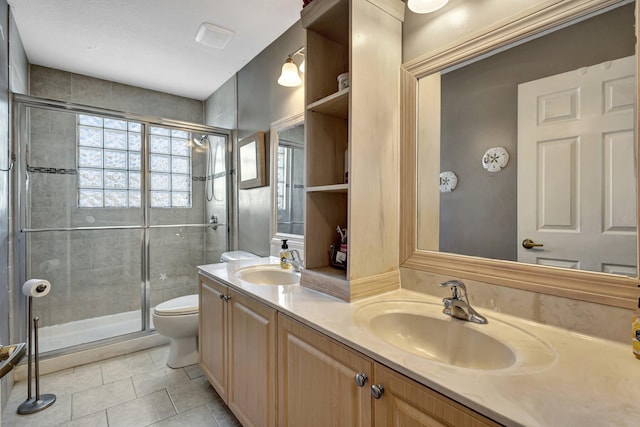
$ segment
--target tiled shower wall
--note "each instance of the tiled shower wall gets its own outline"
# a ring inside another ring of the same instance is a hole
[[[90,231],[48,231],[29,233],[30,258],[28,267],[29,277],[40,277],[52,281],[52,291],[47,297],[34,300],[34,310],[41,319],[41,326],[53,325],[87,318],[140,309],[141,248],[142,230],[96,230]],[[76,123],[74,114],[36,109],[30,109],[29,137],[30,141],[29,166],[34,169],[29,173],[30,185],[29,209],[31,220],[27,228],[141,225],[141,209],[77,209]],[[38,66],[32,66],[30,79],[31,95],[99,107],[195,123],[203,123],[203,102]],[[171,227],[150,230],[150,277],[152,306],[172,297],[197,292],[196,265],[217,261],[227,240],[219,238],[223,233],[201,228]],[[199,179],[192,181],[192,207],[180,209],[150,209],[151,224],[202,224],[210,217],[205,211],[206,158],[205,152],[192,152],[192,176]],[[224,177],[214,182],[224,191]],[[227,223],[223,213],[219,222]],[[206,211],[213,209],[213,203]]]

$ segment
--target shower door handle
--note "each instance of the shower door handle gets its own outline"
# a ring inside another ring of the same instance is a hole
[[[216,230],[221,226],[226,227],[226,224],[220,223],[218,220],[218,216],[214,214],[212,214],[208,222],[208,225],[210,229],[211,227],[214,231]]]

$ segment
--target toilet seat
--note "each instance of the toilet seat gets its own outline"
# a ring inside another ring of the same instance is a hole
[[[198,314],[199,304],[199,298],[198,294],[193,294],[172,299],[157,305],[154,310],[154,315],[165,316],[174,316],[194,314]]]

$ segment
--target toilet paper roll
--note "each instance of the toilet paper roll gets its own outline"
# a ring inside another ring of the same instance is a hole
[[[23,284],[22,291],[25,296],[34,297],[42,297],[46,295],[50,292],[51,288],[51,284],[47,280],[41,279],[29,279]]]

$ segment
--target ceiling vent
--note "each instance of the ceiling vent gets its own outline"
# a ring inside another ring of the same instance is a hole
[[[200,26],[195,36],[195,40],[199,43],[211,47],[218,49],[224,49],[230,41],[234,34],[234,32],[220,27],[210,23],[204,22]]]

